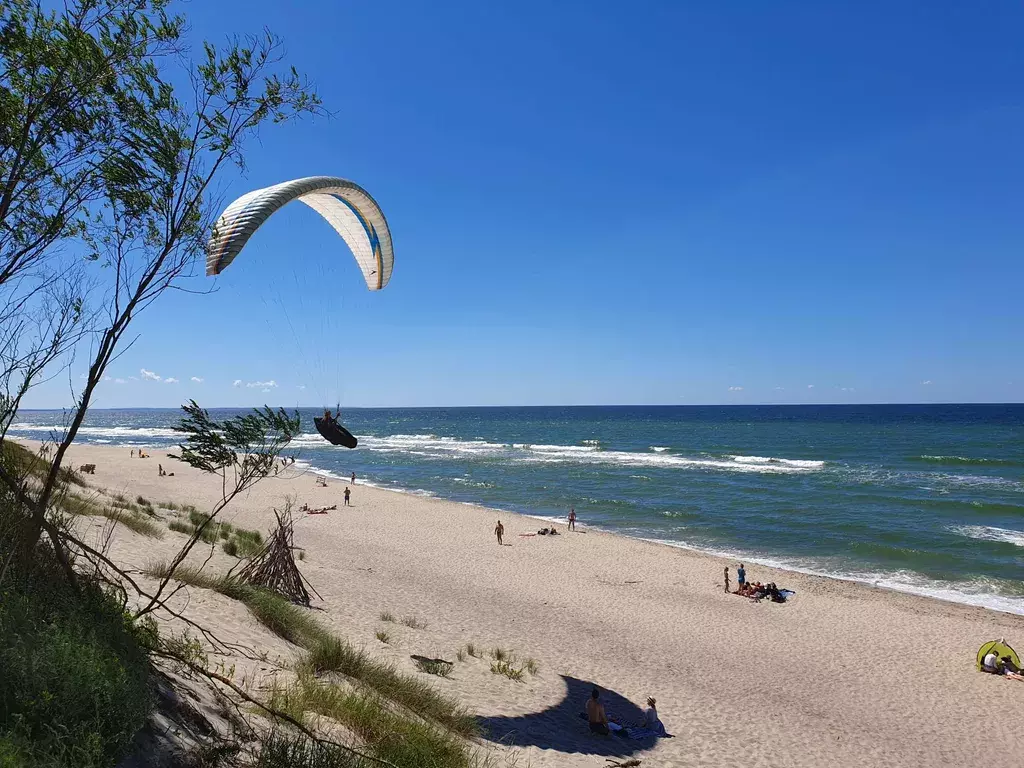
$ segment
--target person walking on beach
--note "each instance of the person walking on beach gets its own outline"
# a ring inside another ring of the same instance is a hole
[[[131,458],[134,458],[135,456],[135,450],[133,449],[131,449]]]
[[[727,565],[724,569],[725,589],[725,593],[729,593],[729,580],[730,582],[729,573],[729,569]]]
[[[744,586],[746,581],[745,576],[745,571],[743,563],[740,563],[737,569],[737,577],[738,587],[741,591]]]
[[[350,496],[351,492],[349,487],[345,487],[344,492],[344,506],[350,506]]]
[[[502,538],[503,539],[504,528],[499,518],[494,530],[499,546],[503,544]]]
[[[354,485],[356,482],[356,473],[352,471],[351,476],[351,483]]]
[[[576,514],[572,506],[568,517],[568,530],[575,531]]]

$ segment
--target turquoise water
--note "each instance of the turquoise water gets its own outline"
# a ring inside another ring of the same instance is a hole
[[[347,477],[350,472],[375,485],[560,519],[573,504],[582,523],[623,534],[734,556],[748,561],[861,580],[885,586],[1024,614],[1024,405],[889,406],[561,407],[521,408],[351,409],[342,420],[361,441],[356,451],[328,446],[312,430],[312,410],[303,411],[303,425],[311,431],[293,444],[295,455],[306,465]],[[175,410],[93,411],[79,438],[85,442],[161,447],[175,444]],[[41,439],[63,421],[60,412],[25,412],[10,434]]]

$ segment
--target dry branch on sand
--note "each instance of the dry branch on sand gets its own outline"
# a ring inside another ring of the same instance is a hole
[[[308,583],[300,573],[293,557],[293,522],[289,510],[283,514],[275,510],[275,514],[278,524],[265,547],[251,559],[247,565],[237,574],[239,580],[252,586],[267,589],[281,595],[294,603],[308,607],[311,599],[307,588]],[[309,589],[320,598],[310,584]]]

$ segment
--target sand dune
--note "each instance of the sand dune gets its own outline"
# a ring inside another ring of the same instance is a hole
[[[546,524],[532,518],[355,485],[350,509],[342,506],[343,482],[315,488],[314,475],[293,469],[267,480],[225,512],[223,520],[266,530],[287,497],[316,506],[337,504],[339,510],[298,520],[294,539],[307,553],[300,567],[322,596],[323,619],[342,635],[412,673],[411,653],[455,660],[455,649],[471,641],[479,648],[503,647],[539,662],[539,672],[519,683],[491,674],[488,658],[456,663],[452,678],[433,681],[479,715],[490,734],[486,748],[516,747],[520,766],[600,766],[608,756],[640,757],[645,767],[707,766],[1020,766],[1024,760],[1024,737],[1014,719],[1024,703],[1024,685],[975,672],[972,655],[983,641],[1001,636],[1024,647],[1024,618],[844,582],[759,567],[748,568],[748,576],[797,591],[788,604],[757,603],[722,592],[723,559],[592,531],[555,537],[523,536]],[[70,450],[72,464],[96,463],[92,484],[157,501],[172,500],[209,508],[219,496],[219,482],[154,452],[152,459],[130,459],[128,448],[81,446]],[[604,688],[610,717],[637,720],[646,695],[656,695],[661,717],[674,737],[651,744],[592,736],[577,716],[593,683]],[[291,658],[296,650],[259,627],[240,604],[191,589],[187,612],[223,637],[266,650],[271,658]],[[120,529],[112,549],[114,560],[135,567],[170,556],[185,539],[177,533],[157,542]],[[426,622],[422,630],[389,623],[394,643],[387,647],[374,638],[382,610]],[[255,688],[273,663],[238,660]],[[224,570],[235,560],[217,550],[208,567]],[[505,546],[497,546],[492,530],[499,515],[506,527]],[[177,476],[157,477],[158,461]]]

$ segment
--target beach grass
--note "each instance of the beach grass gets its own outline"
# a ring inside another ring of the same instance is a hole
[[[425,629],[427,625],[423,622],[413,616],[407,616],[402,618],[401,622],[403,625],[412,629]]]
[[[131,507],[127,508],[100,503],[97,499],[83,496],[70,492],[58,494],[57,507],[67,514],[82,516],[99,516],[108,518],[128,528],[134,532],[150,538],[162,538],[164,534],[162,527]]]
[[[271,691],[268,705],[302,721],[310,713],[329,718],[345,726],[359,737],[373,756],[402,768],[468,768],[474,763],[468,744],[455,734],[434,724],[392,709],[384,699],[374,693],[322,682],[308,674],[300,674],[298,680],[290,686],[279,686]]]
[[[450,678],[452,673],[453,667],[451,663],[441,660],[436,660],[420,658],[415,660],[417,668],[422,672],[445,678]]]
[[[298,666],[299,673],[312,676],[330,672],[341,674],[373,690],[381,696],[426,719],[431,720],[466,737],[478,734],[477,721],[453,699],[436,691],[421,680],[397,671],[390,665],[376,661],[363,651],[354,648],[346,641],[332,634],[306,610],[269,591],[254,588],[231,578],[220,576],[189,566],[180,566],[174,573],[174,579],[195,587],[210,589],[244,603],[256,619],[275,634],[307,650],[307,655]],[[162,579],[167,573],[167,565],[161,563],[148,566],[144,571],[151,576]]]
[[[385,630],[376,630],[375,635],[376,639],[385,644],[390,644],[391,636],[389,632]]]
[[[465,649],[467,654],[472,657],[477,657],[477,650],[474,643],[470,642],[466,644]]]
[[[332,745],[317,742],[303,735],[285,731],[273,731],[262,738],[252,768],[369,768],[367,762],[358,756]]]
[[[505,660],[499,660],[491,663],[491,673],[504,676],[512,680],[518,682],[522,682],[524,678],[524,668],[515,666],[512,662]]]
[[[384,622],[389,622],[394,623],[395,619],[394,615],[388,611],[382,611],[379,615],[379,619]]]

